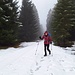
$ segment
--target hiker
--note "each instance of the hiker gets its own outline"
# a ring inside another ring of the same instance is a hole
[[[47,31],[46,30],[44,34],[41,38],[41,36],[39,37],[42,41],[44,38],[44,49],[45,55],[43,56],[47,56],[46,47],[49,53],[50,55],[51,53],[51,51],[49,49],[49,44],[53,43],[52,42],[52,40],[50,36],[49,36]]]

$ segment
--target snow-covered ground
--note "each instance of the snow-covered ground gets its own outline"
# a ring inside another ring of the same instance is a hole
[[[27,43],[25,42],[21,44],[19,48],[14,48],[2,49],[0,51],[0,75],[75,75],[75,55],[71,55],[71,49],[68,53],[68,48],[66,49],[56,46],[52,45],[52,50],[51,50],[52,54],[45,57],[44,56],[43,57],[44,53],[43,41],[39,41],[41,42],[33,42]],[[51,47],[49,48],[51,49]]]

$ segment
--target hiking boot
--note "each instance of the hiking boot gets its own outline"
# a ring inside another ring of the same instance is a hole
[[[48,55],[43,55],[46,56]]]
[[[49,53],[50,56],[51,52],[51,50]]]

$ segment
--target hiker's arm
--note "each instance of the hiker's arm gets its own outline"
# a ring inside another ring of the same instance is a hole
[[[42,41],[44,39],[44,35],[43,37],[39,36],[39,37]]]

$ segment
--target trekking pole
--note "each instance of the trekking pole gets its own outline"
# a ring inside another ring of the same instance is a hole
[[[52,49],[52,42],[51,44],[51,51]]]
[[[38,49],[39,41],[36,42],[38,42],[37,45],[36,51],[35,52],[35,56],[36,54]]]
[[[52,42],[51,44],[51,48],[52,56],[53,56],[52,46]]]

